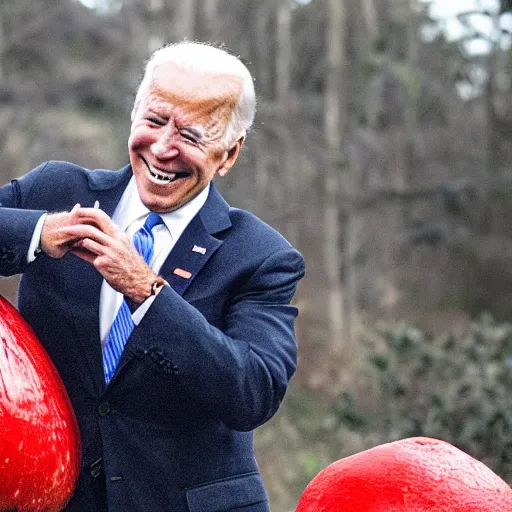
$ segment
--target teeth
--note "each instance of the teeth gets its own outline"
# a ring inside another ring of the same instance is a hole
[[[156,172],[154,169],[150,168],[149,169],[151,176],[160,181],[169,183],[175,179],[176,175],[175,173],[167,174],[163,174]]]

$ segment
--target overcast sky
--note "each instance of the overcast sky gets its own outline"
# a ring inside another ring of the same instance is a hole
[[[448,17],[456,15],[458,13],[472,10],[476,10],[484,8],[495,11],[499,8],[499,0],[432,0],[430,3],[432,4],[431,15],[436,17]]]
[[[439,21],[446,36],[450,40],[455,40],[460,38],[468,32],[468,28],[461,23],[457,18],[457,14],[466,12],[486,10],[492,13],[499,13],[500,0],[420,0],[430,4],[430,13],[431,17]],[[505,36],[499,32],[493,24],[492,19],[484,15],[475,15],[470,18],[471,26],[479,32],[490,38],[494,41],[500,41],[502,48],[510,48],[511,41],[510,36]],[[484,39],[474,39],[464,44],[466,49],[470,54],[486,54],[491,48],[491,42]],[[512,14],[508,13],[501,16],[499,20],[500,27],[512,32]]]

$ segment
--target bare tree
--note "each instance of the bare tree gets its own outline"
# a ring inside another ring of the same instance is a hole
[[[325,217],[324,222],[324,254],[327,278],[328,308],[328,319],[333,352],[339,354],[342,349],[340,341],[344,338],[348,343],[348,321],[344,293],[341,276],[341,271],[345,254],[340,237],[342,230],[340,207],[340,191],[346,187],[347,183],[343,183],[337,166],[341,153],[341,144],[345,127],[346,105],[346,92],[343,85],[343,73],[346,63],[346,12],[347,4],[345,0],[326,0],[327,31],[326,36],[326,73],[324,91],[324,106],[323,127],[327,150],[327,162],[323,184]]]
[[[197,6],[197,0],[182,0],[176,4],[174,16],[174,35],[177,40],[181,40],[186,38],[193,39],[195,34],[195,17]]]
[[[0,6],[0,86],[2,86],[4,82],[3,57],[5,46],[4,22],[3,10],[2,6]]]
[[[204,23],[207,33],[206,38],[216,42],[218,42],[221,36],[222,26],[221,20],[219,16],[219,0],[204,0],[203,9],[204,19]]]

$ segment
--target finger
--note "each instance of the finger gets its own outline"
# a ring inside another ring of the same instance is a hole
[[[106,234],[113,236],[119,232],[119,228],[115,225],[110,217],[103,211],[97,208],[81,208],[76,211],[74,216],[80,223],[84,223],[93,224]]]
[[[75,213],[76,217],[81,218],[87,218],[92,219],[99,223],[101,222],[110,223],[112,222],[110,217],[102,210],[98,208],[90,207],[80,207]]]
[[[93,264],[95,260],[98,256],[95,254],[89,252],[89,251],[82,249],[75,244],[70,252],[76,256],[87,262],[91,264]]]
[[[63,227],[57,230],[58,233],[65,236],[69,241],[88,238],[95,241],[103,246],[108,246],[112,245],[115,239],[94,226],[86,224],[79,224],[71,226]]]
[[[89,238],[85,238],[80,240],[73,244],[73,250],[76,250],[83,254],[88,254],[94,261],[97,257],[105,254],[105,247],[97,242]]]

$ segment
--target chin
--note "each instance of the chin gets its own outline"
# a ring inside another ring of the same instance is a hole
[[[152,200],[146,201],[142,200],[143,204],[151,211],[157,213],[168,213],[173,211],[179,208],[188,202],[188,200],[183,200],[177,203],[173,202],[151,201]]]

